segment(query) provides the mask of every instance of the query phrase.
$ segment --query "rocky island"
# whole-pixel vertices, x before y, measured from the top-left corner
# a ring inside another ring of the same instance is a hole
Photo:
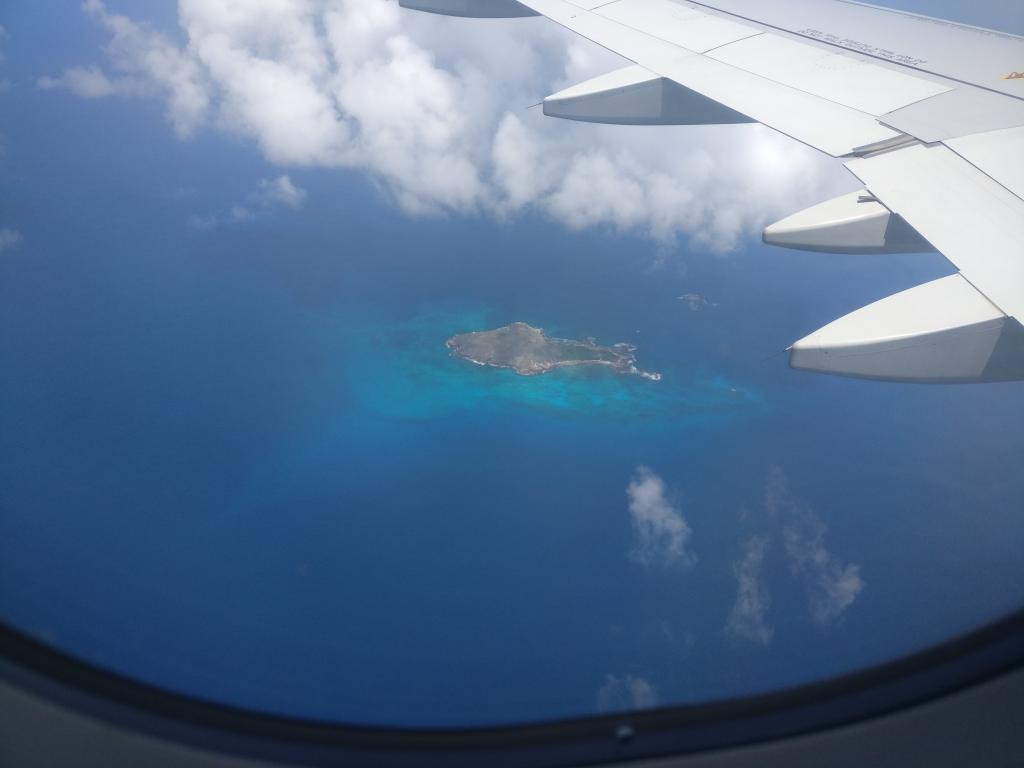
[[[636,367],[634,354],[636,347],[626,343],[619,343],[608,347],[600,346],[592,337],[582,341],[549,337],[541,330],[520,321],[494,330],[459,334],[448,339],[446,343],[452,355],[482,365],[514,369],[519,375],[532,375],[543,374],[556,368],[577,365],[604,365],[619,373],[636,375],[656,381],[661,379],[661,374],[642,371]]]

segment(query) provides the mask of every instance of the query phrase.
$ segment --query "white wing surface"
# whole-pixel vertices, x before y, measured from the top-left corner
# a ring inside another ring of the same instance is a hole
[[[545,114],[569,119],[622,124],[704,124],[757,121],[839,159],[865,184],[865,190],[799,212],[765,229],[764,241],[785,247],[849,253],[938,250],[959,270],[959,274],[901,292],[841,318],[792,345],[790,361],[794,367],[851,376],[919,382],[970,382],[1024,379],[1024,109],[1024,38],[845,0],[510,0],[399,0],[403,6],[453,15],[491,17],[542,15],[633,62],[634,66],[577,85],[544,100]]]

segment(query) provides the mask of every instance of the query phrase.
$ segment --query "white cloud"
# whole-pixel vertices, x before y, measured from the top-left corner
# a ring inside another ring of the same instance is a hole
[[[255,220],[256,216],[251,210],[241,205],[236,204],[229,210],[228,219],[233,222],[240,223],[246,223]]]
[[[665,482],[647,467],[639,466],[626,489],[634,537],[634,545],[629,556],[636,562],[646,566],[692,565],[697,558],[687,549],[692,532],[679,509],[667,499]]]
[[[761,573],[765,556],[770,546],[770,539],[762,536],[754,536],[746,541],[742,559],[732,564],[738,587],[737,597],[725,627],[726,635],[764,646],[770,643],[774,634],[774,628],[767,622],[767,614],[771,604],[770,595]]]
[[[529,206],[573,228],[602,226],[646,232],[668,247],[681,235],[716,252],[729,249],[771,220],[851,186],[834,162],[759,126],[640,128],[583,125],[551,119],[525,107],[543,95],[616,66],[619,59],[543,20],[476,22],[405,11],[389,0],[336,0],[330,3],[281,0],[257,5],[228,0],[179,0],[178,17],[185,44],[178,45],[143,23],[109,11],[101,0],[87,0],[83,8],[112,35],[107,52],[115,77],[95,67],[79,67],[43,81],[45,87],[63,86],[86,96],[152,94],[166,100],[167,115],[179,136],[187,137],[206,124],[253,141],[268,160],[285,167],[340,167],[364,169],[406,211],[419,214],[487,212],[507,217]]]
[[[109,12],[102,0],[85,0],[82,9],[101,24],[112,37],[105,50],[117,75],[111,76],[96,66],[68,68],[59,77],[45,76],[37,80],[38,87],[45,89],[64,88],[84,98],[155,95],[166,100],[168,118],[178,136],[184,138],[191,135],[206,118],[210,103],[210,93],[203,69],[189,50],[177,47],[164,36],[144,24],[136,22],[126,16]]]
[[[786,476],[777,467],[772,473],[765,495],[765,505],[770,513],[779,517],[783,524],[783,543],[793,574],[803,582],[808,595],[810,615],[815,625],[824,628],[838,621],[865,587],[857,564],[845,564],[824,545],[827,527],[817,514],[792,497]]]
[[[251,198],[265,207],[281,205],[294,209],[300,208],[303,204],[307,195],[306,191],[298,187],[293,183],[288,175],[282,175],[272,180],[262,179],[259,183],[257,192]]]
[[[284,207],[294,210],[301,208],[307,196],[307,192],[292,182],[290,176],[282,175],[272,179],[261,179],[258,183],[256,190],[248,194],[243,202],[235,203],[225,212],[220,214],[194,215],[189,219],[189,223],[193,228],[206,231],[214,229],[221,224],[242,224],[249,223],[279,207]]]
[[[47,90],[62,88],[70,91],[79,97],[92,99],[115,95],[132,95],[142,92],[143,84],[138,81],[125,78],[110,79],[99,67],[71,67],[58,77],[42,76],[37,81],[37,87]]]
[[[855,564],[844,565],[840,559],[826,549],[824,541],[827,526],[816,516],[806,514],[796,518],[784,528],[783,534],[786,553],[789,557],[793,571],[803,578],[808,590],[812,620],[820,627],[828,626],[841,617],[863,589],[864,583],[859,573],[859,566]]]
[[[490,151],[494,172],[494,181],[500,200],[498,205],[501,210],[515,210],[524,207],[545,196],[557,181],[544,161],[544,147],[538,136],[527,128],[521,119],[514,114],[508,113],[501,119]]]
[[[645,679],[628,675],[621,677],[607,674],[605,682],[597,692],[597,710],[603,712],[626,711],[630,710],[649,709],[657,706],[658,698],[657,693],[653,685]]]
[[[18,231],[8,228],[2,228],[0,231],[0,253],[8,250],[12,250],[20,246],[23,241],[22,235]]]

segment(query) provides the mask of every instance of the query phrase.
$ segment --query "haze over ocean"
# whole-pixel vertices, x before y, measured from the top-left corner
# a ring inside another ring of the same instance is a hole
[[[18,231],[18,245],[0,248],[0,614],[3,620],[88,660],[177,691],[277,713],[387,725],[471,725],[527,721],[632,707],[702,701],[803,683],[897,656],[992,620],[1021,605],[1023,385],[911,386],[839,379],[790,371],[781,352],[785,345],[851,309],[953,270],[938,255],[836,256],[769,249],[744,228],[730,251],[685,236],[668,246],[643,228],[569,227],[539,204],[503,217],[490,211],[412,217],[360,170],[278,167],[239,137],[208,131],[179,142],[156,100],[78,100],[35,85],[37,78],[91,58],[109,38],[94,26],[54,24],[54,13],[17,1],[0,15],[7,32],[0,129],[6,149],[0,168],[0,227]],[[638,366],[664,374],[659,383],[598,369],[562,370],[527,378],[450,357],[446,337],[525,321],[558,336],[636,344]],[[703,293],[712,304],[696,312],[679,296]],[[170,29],[175,19],[156,14],[153,25]]]

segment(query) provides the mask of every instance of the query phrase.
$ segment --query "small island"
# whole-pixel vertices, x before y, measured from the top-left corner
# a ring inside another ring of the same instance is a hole
[[[446,344],[452,355],[468,360],[479,365],[510,368],[525,376],[542,374],[560,367],[579,365],[604,365],[619,373],[636,375],[655,381],[662,379],[660,374],[642,371],[635,366],[635,347],[626,343],[620,343],[607,347],[599,346],[592,337],[581,341],[547,337],[542,329],[533,327],[523,322],[517,322],[494,330],[459,334],[447,340]]]

